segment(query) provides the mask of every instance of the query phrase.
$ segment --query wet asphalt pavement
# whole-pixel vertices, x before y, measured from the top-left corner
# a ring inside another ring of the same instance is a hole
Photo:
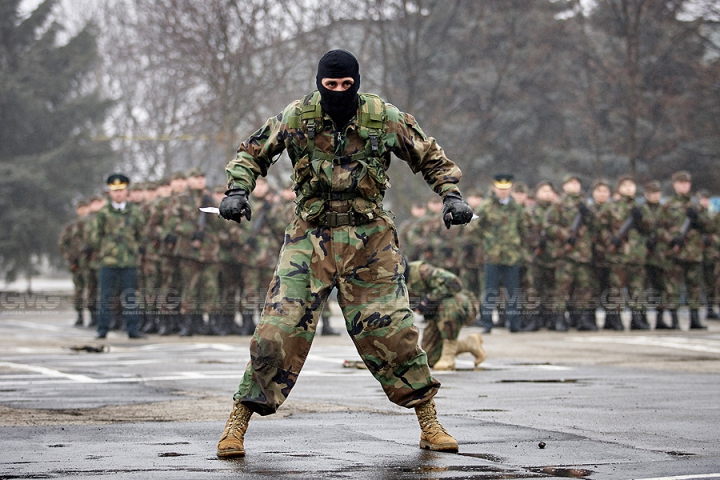
[[[460,454],[441,454],[418,449],[419,429],[413,412],[390,404],[368,371],[343,367],[343,360],[359,360],[348,336],[316,338],[309,359],[281,415],[252,419],[246,438],[247,457],[235,460],[217,460],[214,449],[231,407],[231,398],[248,358],[247,337],[156,337],[133,342],[115,331],[101,344],[94,340],[91,330],[72,328],[72,314],[0,314],[0,479],[21,478],[236,478],[486,479],[545,478],[633,479],[666,478],[720,478],[720,322],[711,322],[709,332],[585,332],[512,334],[500,328],[484,338],[489,359],[476,371],[468,353],[458,358],[459,371],[436,373],[443,386],[436,400],[441,422],[460,443]],[[82,347],[108,346],[103,353],[90,353]],[[342,319],[333,316],[334,325],[339,328]]]

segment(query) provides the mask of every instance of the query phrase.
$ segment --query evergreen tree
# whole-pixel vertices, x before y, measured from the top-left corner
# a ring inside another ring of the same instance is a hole
[[[58,235],[62,224],[72,216],[72,202],[100,185],[112,156],[108,143],[93,142],[110,102],[102,99],[92,77],[97,55],[95,36],[91,23],[61,44],[58,37],[64,32],[62,26],[52,20],[53,0],[44,1],[26,18],[21,18],[19,11],[20,0],[4,0],[0,5],[0,193],[0,265],[8,281],[20,274],[32,275],[33,262],[47,254],[55,254]]]

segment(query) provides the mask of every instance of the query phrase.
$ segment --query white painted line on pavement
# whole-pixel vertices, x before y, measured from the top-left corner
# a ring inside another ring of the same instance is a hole
[[[696,474],[676,476],[658,477],[650,478],[634,479],[637,480],[692,480],[699,479],[716,478],[720,478],[720,473],[712,473],[708,474]]]
[[[0,367],[11,368],[35,372],[48,377],[59,378],[64,378],[77,383],[98,383],[98,380],[92,378],[84,375],[72,374],[68,374],[57,370],[44,367],[34,366],[10,362],[0,362]],[[33,381],[28,383],[34,383]]]
[[[567,340],[578,342],[607,343],[624,344],[638,346],[645,346],[667,348],[700,352],[707,353],[720,354],[720,342],[711,340],[702,340],[690,339],[679,337],[647,337],[643,336],[631,337],[604,337],[571,337]]]

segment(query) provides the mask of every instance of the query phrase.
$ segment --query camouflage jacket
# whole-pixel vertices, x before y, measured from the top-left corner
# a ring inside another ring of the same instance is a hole
[[[98,213],[92,213],[88,215],[85,223],[84,240],[87,247],[88,256],[87,265],[90,270],[98,270],[100,266],[99,253],[92,244],[93,238],[96,238],[95,230],[96,226],[94,219]]]
[[[339,195],[357,196],[348,200],[353,211],[368,218],[382,214],[382,196],[389,183],[386,172],[390,165],[391,153],[407,162],[414,173],[422,172],[424,179],[436,193],[443,196],[450,191],[459,192],[457,185],[462,174],[459,168],[449,160],[434,139],[425,135],[413,117],[372,95],[361,94],[358,114],[339,132],[328,115],[323,114],[319,124],[315,124],[314,152],[307,152],[308,142],[307,128],[300,120],[303,113],[303,100],[294,101],[276,116],[271,118],[258,130],[239,146],[236,159],[230,162],[226,169],[229,189],[239,188],[251,192],[254,188],[257,175],[265,176],[269,168],[283,151],[287,150],[294,169],[293,179],[296,193],[296,214],[306,221],[322,220],[330,191]],[[370,154],[368,129],[359,127],[358,117],[373,111],[382,111],[382,128],[377,144],[377,153]],[[364,165],[357,157],[372,154],[373,161]]]
[[[602,231],[598,222],[598,228],[595,229],[593,233],[592,244],[592,263],[594,267],[602,267],[607,268],[609,265],[606,256],[608,249],[606,244],[602,238]],[[612,201],[605,202],[607,203],[599,204],[594,202],[588,205],[596,219],[600,219],[602,215],[603,209],[608,208]]]
[[[89,217],[85,216],[77,219],[65,225],[62,231],[58,244],[60,251],[64,258],[68,261],[71,271],[77,271],[88,267],[89,261],[89,253],[86,236],[87,222]]]
[[[471,222],[469,228],[469,234],[478,239],[482,244],[485,264],[518,265],[524,262],[522,244],[526,236],[525,214],[522,207],[511,198],[505,205],[493,194],[482,202],[477,214],[479,218]]]
[[[419,260],[431,260],[434,256],[434,250],[435,246],[432,240],[433,233],[437,228],[437,214],[429,213],[421,217],[413,220],[404,233],[405,242],[400,244],[402,250],[410,261]]]
[[[527,227],[527,245],[532,254],[532,261],[536,264],[543,266],[551,266],[554,260],[548,247],[548,243],[547,236],[544,225],[544,220],[548,211],[553,205],[551,202],[542,202],[538,201],[528,212]]]
[[[702,262],[704,246],[703,241],[703,234],[709,234],[714,233],[714,228],[707,211],[693,204],[690,196],[676,195],[662,205],[661,224],[661,230],[665,236],[665,241],[669,244],[673,239],[681,237],[682,226],[687,216],[686,212],[691,206],[698,211],[698,220],[696,228],[691,227],[684,237],[684,246],[676,248],[669,246],[666,252],[668,258],[689,262]]]
[[[408,286],[409,295],[414,298],[426,298],[432,302],[437,302],[451,297],[460,292],[463,288],[461,280],[454,274],[446,270],[435,267],[423,261],[414,261],[409,263]]]
[[[170,207],[174,197],[160,197],[150,204],[149,209],[149,214],[144,229],[148,244],[150,244],[151,256],[173,256],[173,244],[164,241],[171,232],[168,230],[170,215]]]
[[[216,233],[220,226],[220,221],[216,215],[200,212],[198,208],[206,206],[213,206],[215,202],[207,192],[200,190],[188,190],[182,194],[174,196],[168,206],[169,215],[166,219],[168,232],[176,237],[172,252],[174,256],[199,261],[205,263],[213,263],[217,261],[219,245]]]
[[[583,219],[576,233],[571,228],[579,211],[578,204],[585,201],[581,195],[571,195],[565,194],[558,203],[554,204],[547,212],[544,224],[547,237],[547,244],[553,258],[570,260],[580,263],[590,263],[592,259],[592,246],[593,240],[596,236],[597,226],[594,214],[590,211],[588,216]],[[572,237],[576,239],[574,247],[567,241]]]
[[[707,233],[703,235],[704,252],[703,253],[703,262],[707,265],[715,264],[720,258],[720,215],[717,213],[713,214],[709,214],[713,233]]]
[[[460,265],[464,268],[480,268],[483,264],[484,259],[483,246],[477,235],[473,234],[473,221],[470,224],[461,226],[459,230],[457,239],[458,241],[457,247]]]
[[[123,210],[114,209],[111,203],[107,204],[96,213],[92,221],[89,244],[97,252],[100,265],[106,267],[125,268],[136,267],[139,247],[144,241],[142,232],[143,228],[142,217],[137,205],[128,202]]]
[[[288,224],[284,224],[284,219],[278,216],[273,204],[265,199],[250,199],[253,209],[252,220],[248,222],[242,222],[241,227],[243,231],[244,237],[241,243],[241,263],[250,265],[256,268],[275,268],[282,243],[277,235],[281,223],[283,232]]]
[[[670,264],[666,251],[668,247],[666,235],[661,234],[660,228],[665,228],[661,226],[662,211],[662,207],[660,203],[653,204],[646,203],[647,212],[651,230],[648,238],[651,242],[647,251],[646,264],[660,268],[665,270],[669,268]]]
[[[604,249],[606,261],[611,264],[622,264],[645,265],[647,256],[647,237],[651,232],[652,213],[646,205],[637,203],[633,197],[622,196],[618,201],[605,203],[598,214],[598,243]],[[620,238],[620,231],[625,223],[632,220],[631,211],[635,207],[639,208],[643,218],[638,222],[634,223],[626,235]],[[622,242],[619,248],[612,244],[613,238],[617,238]]]

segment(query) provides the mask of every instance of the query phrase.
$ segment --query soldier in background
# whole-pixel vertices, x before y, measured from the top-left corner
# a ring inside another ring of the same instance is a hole
[[[88,221],[87,221],[84,241],[87,246],[86,255],[87,253],[87,276],[86,280],[87,290],[87,307],[90,313],[91,319],[87,327],[96,327],[98,322],[99,278],[99,273],[100,263],[97,252],[90,243],[93,233],[94,223],[92,219],[97,213],[107,202],[106,198],[102,196],[95,196],[90,200]]]
[[[439,252],[436,252],[439,242],[436,235],[440,228],[442,221],[440,213],[442,210],[442,200],[433,194],[426,202],[426,214],[417,221],[415,227],[411,229],[408,235],[409,239],[409,249],[412,254],[417,256],[414,260],[421,259],[433,263],[439,258]]]
[[[703,256],[703,282],[706,304],[706,319],[718,320],[718,315],[714,310],[714,305],[718,303],[719,286],[718,275],[720,272],[720,235],[720,216],[716,213],[710,215],[710,195],[707,190],[703,189],[698,191],[697,195],[699,203],[702,208],[710,217],[713,227],[713,233],[708,233],[703,235],[703,243],[704,247]]]
[[[111,202],[99,210],[93,218],[90,244],[97,251],[101,266],[99,274],[100,300],[100,312],[98,322],[97,339],[105,338],[110,328],[110,317],[113,307],[119,303],[129,339],[146,338],[138,329],[137,294],[137,256],[142,237],[142,220],[138,207],[128,200],[129,194],[128,189],[129,179],[123,174],[112,174],[107,181]]]
[[[469,232],[469,225],[464,225],[459,227],[458,240],[459,243],[457,247],[458,251],[460,268],[460,277],[463,284],[477,298],[481,298],[482,286],[484,282],[482,242],[478,242]],[[466,201],[476,215],[484,197],[476,190],[471,190],[467,192]]]
[[[144,267],[147,248],[147,238],[143,236],[140,243],[138,251],[136,268],[137,274],[137,289],[140,295],[141,300],[138,306],[138,329],[144,333],[148,323],[152,320],[151,316],[147,314],[146,304],[145,306],[146,279]],[[137,182],[129,185],[129,194],[128,201],[136,205],[142,218],[141,223],[144,226],[147,220],[146,213],[146,193],[147,187],[144,182]]]
[[[662,205],[663,229],[669,246],[667,253],[671,261],[667,276],[668,303],[671,314],[673,327],[678,324],[677,314],[680,298],[680,287],[685,284],[687,300],[690,310],[690,329],[707,329],[700,321],[699,316],[700,297],[702,287],[703,235],[714,233],[708,213],[692,202],[691,195],[691,175],[685,171],[679,171],[672,175],[672,186],[676,194]]]
[[[159,307],[158,302],[161,285],[160,256],[159,254],[160,240],[155,234],[154,230],[150,225],[150,221],[157,206],[158,199],[170,196],[169,180],[164,180],[160,182],[147,182],[144,200],[141,210],[144,227],[143,232],[145,240],[141,264],[139,268],[145,281],[140,289],[142,293],[144,313],[144,326],[140,329],[145,333],[157,333],[159,325]]]
[[[410,212],[411,217],[403,222],[398,227],[398,233],[399,243],[406,257],[412,261],[420,258],[424,243],[421,234],[421,229],[419,228],[420,220],[427,215],[427,208],[425,202],[419,201],[413,201]]]
[[[475,358],[476,367],[486,359],[487,355],[482,345],[482,335],[475,333],[459,341],[459,335],[463,326],[473,322],[478,312],[478,301],[472,293],[464,289],[460,279],[449,271],[435,267],[423,261],[415,261],[408,264],[405,275],[411,307],[425,318],[426,324],[422,337],[421,347],[427,354],[429,366],[436,370],[455,370],[455,356],[469,351]]]
[[[596,283],[598,298],[602,299],[607,293],[610,287],[610,266],[605,257],[607,248],[606,244],[600,238],[601,231],[597,230],[593,239],[592,258],[592,267]],[[593,182],[591,195],[593,202],[588,206],[597,219],[601,216],[601,211],[610,204],[612,191],[609,180],[605,179],[597,179]],[[606,322],[606,327],[610,328],[612,325]]]
[[[666,253],[667,245],[662,236],[658,234],[662,221],[661,201],[662,195],[660,181],[649,181],[644,186],[644,195],[646,202],[648,219],[651,231],[646,240],[647,255],[646,260],[646,282],[648,289],[648,294],[657,300],[655,329],[666,329],[679,328],[678,324],[669,325],[664,322],[664,314],[667,307],[666,274],[671,265]]]
[[[58,246],[61,253],[67,262],[71,273],[74,287],[73,304],[78,316],[73,326],[80,327],[84,326],[83,312],[85,307],[85,291],[87,279],[87,271],[88,267],[87,262],[86,223],[89,216],[89,203],[85,200],[79,200],[76,205],[76,212],[77,218],[64,226],[59,239]]]
[[[569,173],[563,179],[562,189],[564,193],[561,199],[548,210],[544,224],[548,246],[556,263],[555,281],[557,309],[553,315],[556,331],[568,331],[568,326],[565,316],[566,310],[578,320],[584,316],[589,323],[589,317],[595,315],[595,282],[591,266],[593,237],[595,237],[596,225],[595,216],[585,203],[580,177]]]
[[[557,195],[553,186],[549,181],[541,181],[535,185],[535,195],[536,203],[529,211],[527,222],[527,242],[531,252],[531,260],[529,267],[532,271],[532,285],[537,295],[538,302],[537,313],[531,317],[524,329],[526,331],[535,331],[544,327],[554,327],[554,322],[550,326],[551,314],[553,307],[551,298],[554,287],[556,262],[548,248],[544,222],[547,212],[557,200]]]
[[[495,307],[499,308],[501,303],[500,284],[506,288],[508,297],[506,312],[508,317],[510,332],[521,332],[518,305],[520,283],[520,266],[522,262],[522,253],[521,244],[526,235],[525,217],[521,206],[515,203],[510,194],[513,176],[508,174],[499,174],[494,177],[491,197],[483,201],[478,211],[478,219],[470,224],[469,230],[471,235],[483,244],[484,262],[484,289],[481,301],[481,320],[484,333],[490,333],[493,327],[492,312]]]
[[[647,207],[636,202],[637,184],[631,176],[623,175],[618,179],[617,188],[620,197],[617,201],[610,203],[600,211],[598,218],[600,244],[605,247],[605,258],[610,266],[609,287],[608,294],[603,296],[603,302],[606,309],[606,325],[616,330],[622,330],[623,326],[620,320],[621,310],[628,305],[632,313],[630,329],[646,330],[650,328],[647,319],[648,299],[645,294],[645,268],[647,252],[647,236],[651,233],[650,214]],[[627,288],[628,295],[626,302],[624,293]]]
[[[525,237],[521,242],[522,257],[520,265],[520,290],[519,299],[520,327],[522,331],[527,331],[527,327],[533,323],[533,318],[537,312],[533,310],[536,306],[529,303],[535,298],[534,293],[534,286],[533,271],[530,267],[532,260],[533,252],[530,228],[531,216],[530,209],[528,206],[528,187],[526,183],[521,181],[515,181],[511,189],[511,195],[516,204],[521,207],[524,219],[525,229]]]

